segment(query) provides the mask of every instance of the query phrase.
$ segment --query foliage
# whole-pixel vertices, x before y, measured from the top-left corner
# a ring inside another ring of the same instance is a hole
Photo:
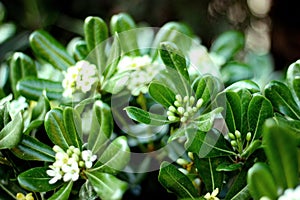
[[[13,53],[7,61],[10,73],[4,79],[9,86],[9,93],[3,93],[0,103],[0,188],[12,198],[32,193],[35,199],[121,199],[134,193],[134,189],[147,178],[147,172],[159,170],[158,180],[167,191],[173,193],[180,199],[258,199],[265,197],[276,199],[284,195],[286,190],[293,189],[299,185],[299,174],[298,157],[300,117],[299,62],[293,63],[288,70],[286,80],[267,80],[271,75],[259,73],[262,67],[266,72],[273,71],[267,57],[260,56],[248,51],[244,47],[245,39],[242,33],[235,31],[225,32],[216,39],[208,51],[186,25],[176,22],[168,22],[159,30],[137,26],[131,16],[125,13],[113,15],[108,26],[102,18],[91,16],[84,21],[84,38],[73,38],[66,47],[44,30],[36,30],[29,37],[30,46],[34,57],[18,52]]]

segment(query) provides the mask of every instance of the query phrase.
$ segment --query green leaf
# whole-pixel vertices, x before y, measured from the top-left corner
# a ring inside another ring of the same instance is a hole
[[[297,96],[298,101],[300,101],[300,65],[299,61],[297,61],[290,65],[287,71],[287,78],[286,76],[289,85],[292,90],[293,93],[296,98]],[[299,102],[298,105],[299,107]]]
[[[236,91],[234,92],[241,90],[241,89],[245,89],[249,91],[253,94],[254,93],[260,92],[260,88],[258,84],[251,80],[242,80],[237,82],[236,82],[232,84],[226,88],[226,91],[230,90],[232,91]]]
[[[125,108],[125,110],[130,118],[138,122],[146,124],[158,126],[163,125],[170,123],[172,123],[168,120],[167,120],[165,116],[152,113],[148,112],[136,107],[130,106],[129,106]]]
[[[33,32],[30,36],[29,41],[30,39],[30,45],[35,54],[48,62],[56,68],[60,70],[66,70],[67,68],[75,63],[74,59],[68,54],[65,48],[48,33],[42,30],[38,30]]]
[[[55,154],[51,147],[45,144],[30,136],[24,135],[23,136],[23,137],[19,144],[15,147],[10,150],[18,157],[24,160],[32,160],[50,162],[54,162],[55,160]]]
[[[24,131],[24,135],[29,135],[33,130],[38,128],[44,124],[44,120],[41,120],[38,119],[31,121],[29,125],[26,127],[25,127],[26,129]]]
[[[63,115],[63,111],[60,109],[56,108],[51,110],[46,114],[45,120],[45,124],[44,122],[45,129],[50,140],[55,144],[59,146],[65,150],[68,149],[70,140],[72,139],[68,138],[68,140],[65,136],[70,137],[68,136],[67,135],[66,128],[65,128],[63,119],[64,119]]]
[[[60,82],[56,82],[44,79],[40,79],[33,77],[27,77],[20,80],[17,85],[17,89],[20,93],[23,96],[31,100],[38,100],[41,95],[42,97],[44,89],[46,92],[46,96],[51,100],[56,99],[54,100],[58,100],[62,98],[63,88],[61,83]]]
[[[187,52],[187,51],[191,46],[192,39],[191,41],[191,39],[192,33],[189,27],[186,25],[182,23],[178,22],[175,22],[171,21],[173,22],[168,22],[163,25],[159,30],[154,39],[153,44],[153,48],[151,54],[151,55],[154,61],[157,58],[158,54],[158,50],[161,42],[163,42],[168,41],[176,44],[183,52]]]
[[[1,105],[0,103],[0,129],[1,131],[4,127],[5,126],[11,121],[11,118],[8,109],[9,111],[8,104],[6,103],[3,104],[5,105]]]
[[[263,125],[266,119],[273,117],[273,108],[271,102],[263,96],[256,94],[258,95],[254,95],[249,104],[247,118],[248,116],[248,120],[250,131],[252,134],[252,141],[256,139],[259,139],[262,134]]]
[[[259,148],[261,147],[262,142],[259,140],[255,140],[250,143],[250,144],[244,151],[241,155],[241,157],[246,158],[248,157],[253,153]]]
[[[265,152],[269,161],[270,168],[274,176],[275,180],[279,187],[283,189],[296,187],[298,184],[298,179],[299,175],[298,168],[298,160],[296,143],[295,139],[287,128],[277,126],[273,120],[268,120],[265,124],[263,135],[263,144]]]
[[[231,58],[239,51],[244,47],[245,41],[244,35],[240,32],[236,31],[228,31],[218,36],[218,37],[213,43],[210,49],[210,51],[217,53],[217,54],[222,56],[228,60]]]
[[[155,81],[153,82],[151,82],[149,86],[149,93],[154,100],[162,105],[167,108],[172,105],[173,105],[175,100],[175,95],[172,90],[163,84]]]
[[[291,130],[292,131],[290,131],[293,135],[297,143],[298,148],[300,145],[300,122],[299,120],[295,120],[291,119],[292,118],[287,119],[279,115],[276,115],[273,119],[275,120],[278,125],[278,126],[285,127]]]
[[[175,44],[170,42],[162,42],[160,45],[160,56],[166,66],[177,71],[180,75],[180,79],[182,80],[177,80],[184,85],[185,85],[187,81],[188,84],[190,80],[185,57]]]
[[[17,83],[20,79],[25,77],[30,76],[36,77],[37,76],[37,72],[35,64],[33,60],[28,56],[27,55],[20,52],[17,52],[13,54],[13,55],[10,62],[10,77],[11,85],[15,99],[16,98],[19,96],[19,93],[16,88],[17,84]]]
[[[106,61],[105,51],[106,43],[107,42],[103,42],[108,38],[108,29],[106,24],[104,20],[98,17],[94,17],[90,16],[85,19],[84,23],[84,27],[85,39],[87,44],[87,48],[90,53],[89,56],[89,60],[91,60],[100,69],[100,73],[102,73],[104,69]]]
[[[21,140],[22,138],[23,122],[23,118],[21,113],[18,113],[14,118],[14,119],[7,124],[0,132],[0,149],[6,149],[15,147]]]
[[[109,54],[107,59],[106,66],[105,70],[103,74],[104,78],[107,79],[113,76],[117,69],[118,63],[121,57],[121,47],[120,40],[118,36],[118,34],[115,34],[113,42],[111,47],[109,51]]]
[[[193,85],[192,86],[195,92],[195,96],[197,100],[198,99],[202,98],[204,102],[204,106],[205,105],[209,102],[210,102],[214,99],[221,88],[220,81],[215,77],[211,75],[205,75],[201,77],[200,77],[194,81]]]
[[[208,132],[213,126],[215,119],[216,115],[220,113],[224,109],[221,107],[219,107],[207,113],[203,114],[202,114],[198,117],[191,123],[195,123],[197,127],[197,130],[205,132]]]
[[[269,168],[267,164],[263,163],[255,163],[252,168],[249,169],[247,179],[249,190],[254,200],[258,200],[262,197],[265,196],[270,198],[271,199],[277,199],[277,187],[275,183],[276,183]]]
[[[98,171],[93,171],[91,172],[85,171],[86,176],[87,174],[88,179],[96,192],[101,199],[106,200],[118,200],[122,198],[124,192],[126,191],[127,187],[127,183],[123,181],[120,180],[114,176],[110,174],[97,172]]]
[[[225,139],[221,132],[216,129],[211,129],[209,132],[195,131],[195,129],[187,129],[187,135],[188,139],[185,145],[186,149],[191,152],[195,153],[201,158],[207,158],[225,156],[231,155],[235,155],[235,153],[231,150],[231,146],[229,142]]]
[[[82,134],[81,120],[80,116],[77,111],[70,107],[66,107],[63,111],[63,120],[66,132],[66,134],[65,138],[66,138],[69,145],[71,146],[71,145],[81,149],[82,145],[82,142],[81,138]]]
[[[251,66],[248,65],[244,63],[240,63],[235,61],[233,61],[226,64],[222,67],[221,72],[223,80],[227,85],[235,83],[235,82],[247,79],[250,79],[254,77],[254,74],[252,69]]]
[[[27,190],[35,192],[45,192],[53,190],[59,187],[62,183],[63,182],[57,182],[54,184],[49,184],[51,177],[48,176],[46,172],[49,169],[46,167],[35,167],[37,168],[33,168],[21,173],[17,178],[18,181],[21,186]]]
[[[94,104],[93,111],[95,114],[97,120],[96,124],[97,122],[100,126],[99,129],[92,130],[88,138],[88,149],[90,149],[93,153],[97,153],[109,139],[112,133],[113,129],[113,120],[111,110],[109,106],[103,102],[101,101],[96,101]]]
[[[290,117],[294,119],[300,119],[300,109],[295,101],[289,88],[283,83],[279,81],[272,81],[267,85],[266,86],[264,92],[266,97],[271,101],[273,106],[274,106],[274,110],[275,110]]]
[[[98,198],[97,194],[94,190],[89,180],[85,180],[87,181],[81,186],[79,193],[79,199],[82,200],[94,200]]]
[[[126,166],[129,161],[130,157],[130,151],[129,147],[127,143],[127,140],[125,136],[121,136],[117,138],[105,149],[105,150],[93,168],[94,169],[88,170],[91,171],[96,171],[115,174],[116,173],[121,170]]]
[[[194,155],[194,159],[195,165],[199,173],[199,175],[203,181],[205,185],[206,190],[208,191],[212,191],[217,188],[222,188],[224,176],[224,174],[225,173],[216,171],[217,166],[219,166],[223,161],[223,159],[217,158],[199,158],[195,153]]]
[[[158,179],[161,184],[169,191],[174,193],[180,198],[189,198],[194,199],[199,196],[197,191],[192,183],[188,177],[181,172],[173,165],[165,161],[161,164]]]
[[[80,40],[78,41],[74,44],[73,51],[73,55],[76,61],[78,61],[86,59],[86,56],[87,58],[89,51],[88,53],[87,45],[85,41]]]
[[[68,200],[69,198],[69,196],[72,190],[73,182],[71,181],[65,184],[49,198],[47,199],[50,200]]]
[[[244,188],[237,193],[235,193],[237,194],[230,199],[232,200],[247,200],[251,199],[251,196],[249,191],[248,186],[245,186]]]
[[[141,54],[140,53],[137,40],[137,31],[135,30],[136,26],[134,21],[131,16],[125,13],[120,13],[112,16],[110,23],[110,26],[112,35],[118,34],[120,41],[122,51],[126,54],[133,56],[138,56]]]
[[[31,120],[44,120],[46,114],[50,109],[50,104],[48,99],[43,93],[43,95],[39,97],[39,99],[37,103],[34,107],[32,111]]]

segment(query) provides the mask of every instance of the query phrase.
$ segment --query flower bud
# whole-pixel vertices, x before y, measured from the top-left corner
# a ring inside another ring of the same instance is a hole
[[[175,97],[178,102],[182,102],[182,96],[178,94],[175,96]]]
[[[194,160],[194,156],[192,152],[188,152],[188,157],[192,160]]]
[[[185,111],[186,110],[182,107],[178,107],[177,112],[178,110],[178,113],[182,115]]]
[[[184,103],[187,103],[189,101],[189,97],[187,96],[185,96],[183,100]]]
[[[189,162],[186,160],[182,158],[178,158],[176,161],[176,163],[183,166],[183,165],[187,165]]]
[[[195,97],[191,96],[189,100],[190,105],[193,105],[195,101]]]
[[[202,106],[203,102],[203,99],[201,98],[197,101],[196,106],[198,109]]]
[[[239,139],[241,138],[241,133],[237,130],[236,129],[235,134],[236,138]]]
[[[235,140],[236,139],[234,134],[230,133],[228,133],[229,138],[233,140]]]
[[[174,116],[174,112],[168,111],[167,110],[167,115],[170,116]]]
[[[168,120],[171,121],[177,121],[178,119],[178,117],[172,116],[168,116]]]
[[[177,101],[175,101],[174,104],[176,107],[180,107],[181,105],[181,103]]]
[[[251,132],[248,132],[246,136],[246,140],[249,141],[250,141],[252,136]]]
[[[173,106],[171,106],[167,109],[172,112],[176,112],[176,108]]]
[[[233,140],[230,142],[233,147],[237,147],[237,142],[234,140]]]
[[[187,121],[188,118],[184,116],[185,117],[181,117],[180,121],[183,123]]]

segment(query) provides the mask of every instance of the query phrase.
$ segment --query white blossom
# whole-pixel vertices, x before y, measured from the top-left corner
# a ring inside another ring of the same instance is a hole
[[[47,175],[48,175],[53,178],[49,180],[49,184],[53,184],[57,182],[57,181],[62,179],[62,172],[60,168],[58,167],[56,167],[52,165],[49,166],[49,168],[51,169],[46,171]]]
[[[91,90],[95,83],[99,80],[97,72],[97,68],[94,64],[90,64],[88,61],[82,60],[78,62],[73,66],[70,66],[65,73],[64,72],[65,77],[62,83],[64,90],[63,96],[67,97],[71,97],[71,95],[77,91],[81,92],[86,93]]]
[[[290,188],[286,189],[282,195],[277,199],[280,200],[300,200],[300,185],[298,186],[294,189]]]
[[[79,174],[80,170],[78,164],[75,160],[72,160],[72,162],[70,162],[70,165],[63,165],[62,167],[62,171],[65,173],[63,177],[64,182],[67,182],[71,180],[74,181],[78,180],[79,176]]]
[[[92,151],[88,150],[84,150],[81,155],[82,157],[82,159],[85,163],[85,167],[87,168],[91,168],[93,163],[97,158],[97,156],[92,154]]]
[[[211,193],[212,194],[208,193],[203,197],[207,200],[219,200],[219,198],[217,196],[219,192],[219,189],[218,188],[214,189],[215,190]]]

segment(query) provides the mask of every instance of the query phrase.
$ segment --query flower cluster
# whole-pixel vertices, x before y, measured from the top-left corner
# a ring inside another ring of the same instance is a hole
[[[89,150],[85,150],[81,152],[79,148],[75,148],[74,146],[70,146],[66,152],[61,148],[59,146],[55,145],[52,149],[56,152],[55,159],[56,159],[54,163],[53,164],[49,166],[50,170],[47,170],[47,174],[51,177],[52,177],[49,182],[50,184],[54,184],[55,183],[59,180],[63,179],[64,182],[67,182],[71,180],[74,181],[78,180],[81,167],[82,168],[91,168],[93,163],[97,158],[97,156],[92,154],[93,153]]]
[[[65,77],[62,83],[64,90],[63,96],[67,97],[71,97],[73,93],[77,91],[85,93],[91,90],[92,86],[99,80],[97,72],[97,69],[95,65],[91,64],[87,61],[82,60],[82,61],[77,62],[74,66],[70,66],[67,70],[68,71],[64,73]]]
[[[186,96],[182,97],[181,95],[177,94],[175,98],[176,98],[174,105],[169,107],[167,112],[168,118],[171,121],[180,121],[183,123],[187,122],[187,120],[194,116],[196,112],[200,109],[203,103],[203,99],[201,98],[196,101],[195,97],[191,96]]]
[[[250,141],[251,141],[251,136],[252,138],[251,132],[248,132],[246,136],[246,138],[247,144],[245,149],[243,148],[243,144],[244,146],[241,136],[241,134],[237,129],[234,134],[232,133],[228,133],[228,135],[231,140],[231,144],[233,148],[237,149],[237,150],[240,154],[246,149],[247,149],[248,146]]]
[[[118,69],[120,72],[127,71],[132,71],[129,76],[127,84],[127,89],[131,91],[132,96],[137,96],[141,93],[147,93],[148,91],[148,85],[152,80],[159,72],[162,68],[162,67],[159,63],[154,61],[153,63],[152,59],[147,55],[143,55],[145,56],[139,56],[135,57],[125,56],[120,60],[118,65]]]

